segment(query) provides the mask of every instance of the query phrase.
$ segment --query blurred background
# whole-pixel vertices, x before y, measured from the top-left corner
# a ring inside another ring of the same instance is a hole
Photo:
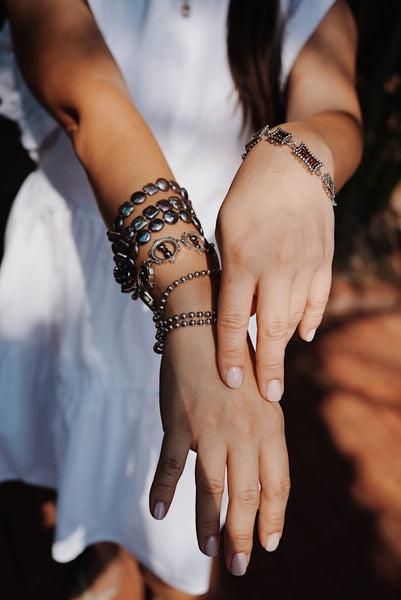
[[[308,345],[295,337],[287,351],[287,383],[284,406],[293,485],[288,509],[286,530],[278,551],[269,556],[256,543],[248,574],[240,579],[228,575],[222,564],[217,565],[215,576],[219,583],[218,599],[287,600],[297,599],[322,600],[395,600],[401,598],[401,2],[397,0],[349,0],[359,26],[358,86],[365,121],[365,154],[357,173],[339,195],[336,212],[337,240],[332,294],[325,319],[313,344]],[[51,492],[26,491],[17,485],[3,484],[0,488],[0,598],[55,598],[51,591],[53,577],[67,577],[68,568],[57,568],[47,557],[52,529]],[[23,179],[34,165],[19,146],[17,125],[0,118],[0,233],[2,237],[9,207]],[[126,556],[126,584],[118,599],[142,597],[133,593],[135,570]],[[31,494],[30,501],[38,510],[30,516],[21,498]]]

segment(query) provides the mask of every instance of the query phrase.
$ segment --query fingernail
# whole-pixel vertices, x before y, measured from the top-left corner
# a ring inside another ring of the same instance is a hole
[[[282,394],[281,382],[277,379],[269,381],[269,382],[267,386],[267,399],[272,402],[277,402],[281,400]]]
[[[218,546],[217,537],[213,535],[207,538],[205,544],[205,554],[210,557],[216,556],[218,552]]]
[[[314,329],[309,331],[306,337],[306,341],[309,342],[310,342],[314,339],[316,331],[316,329]]]
[[[166,513],[166,509],[165,504],[164,502],[159,502],[154,506],[153,513],[153,517],[158,520],[162,520],[164,517]]]
[[[279,544],[281,538],[281,534],[280,532],[276,532],[276,533],[269,535],[267,539],[266,547],[265,547],[268,552],[272,552],[276,550]]]
[[[240,367],[232,367],[228,369],[227,374],[227,385],[231,388],[235,389],[240,387],[242,384],[243,377],[242,368]]]
[[[247,565],[246,560],[246,554],[244,553],[238,553],[233,556],[231,564],[231,572],[232,574],[237,576],[241,576],[245,574]]]

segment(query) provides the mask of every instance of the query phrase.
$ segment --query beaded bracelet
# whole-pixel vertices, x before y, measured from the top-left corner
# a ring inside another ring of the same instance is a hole
[[[153,319],[156,326],[156,342],[153,348],[156,354],[162,354],[164,349],[164,343],[166,335],[175,328],[187,325],[208,325],[216,323],[217,317],[216,311],[207,311],[200,315],[201,311],[195,312],[184,313],[165,319],[165,311],[168,298],[171,292],[180,285],[192,280],[207,276],[217,276],[221,273],[220,269],[209,269],[190,273],[172,282],[162,294],[157,305],[152,297],[154,314]],[[196,316],[200,319],[192,323]],[[201,319],[204,315],[207,319]],[[190,322],[186,321],[189,316]],[[173,325],[178,322],[177,327]]]
[[[203,236],[203,232],[200,222],[195,213],[185,188],[181,188],[176,181],[168,181],[164,178],[159,178],[155,184],[151,183],[147,184],[139,191],[133,193],[130,200],[123,203],[119,208],[118,215],[114,221],[112,229],[107,232],[108,239],[113,243],[112,249],[114,253],[127,250],[127,245],[136,244],[131,250],[131,254],[138,254],[138,245],[144,245],[150,241],[152,233],[160,231],[166,224],[175,224],[179,219],[186,223],[192,223]],[[171,190],[179,195],[157,201],[154,205],[149,205],[143,210],[141,215],[136,216],[132,221],[129,226],[124,228],[125,220],[133,214],[137,206],[142,204],[148,196],[152,196],[158,192]]]
[[[266,125],[252,136],[248,143],[245,146],[245,152],[242,156],[243,160],[252,148],[258,143],[263,140],[267,141],[275,145],[285,146],[289,146],[294,156],[299,159],[310,172],[317,175],[321,179],[324,191],[328,195],[333,207],[337,206],[335,199],[335,185],[330,172],[323,173],[321,168],[325,164],[317,158],[309,149],[304,142],[298,144],[292,140],[293,134],[284,130],[279,127],[272,131],[270,130],[269,125]]]

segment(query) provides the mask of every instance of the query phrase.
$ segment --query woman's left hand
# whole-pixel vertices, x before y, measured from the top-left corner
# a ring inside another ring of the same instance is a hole
[[[271,401],[279,401],[283,392],[283,364],[286,345],[297,327],[302,338],[311,342],[321,321],[328,298],[331,284],[331,268],[334,246],[334,225],[333,208],[318,176],[307,171],[287,147],[276,147],[262,140],[249,153],[238,171],[219,213],[216,234],[222,261],[222,273],[218,306],[218,361],[221,378],[231,387],[240,387],[242,380],[249,316],[256,311],[258,328],[256,354],[257,381],[261,395]],[[313,151],[325,161],[327,170],[331,171],[330,156],[325,146],[318,147],[318,140],[314,140]]]

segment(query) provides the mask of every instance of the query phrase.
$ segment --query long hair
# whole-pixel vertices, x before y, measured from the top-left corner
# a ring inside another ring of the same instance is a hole
[[[250,126],[256,130],[260,128],[267,123],[274,124],[283,119],[283,109],[279,86],[279,77],[281,65],[280,56],[279,0],[230,0],[227,21],[227,47],[229,64],[234,82],[239,95],[239,100],[242,107],[244,126]]]

